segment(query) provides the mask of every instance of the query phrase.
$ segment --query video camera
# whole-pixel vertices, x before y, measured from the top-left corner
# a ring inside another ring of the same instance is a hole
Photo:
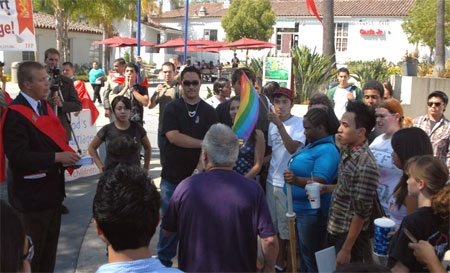
[[[59,89],[61,82],[61,71],[58,67],[54,67],[49,73],[51,74],[52,83],[50,87],[51,92],[57,92]]]

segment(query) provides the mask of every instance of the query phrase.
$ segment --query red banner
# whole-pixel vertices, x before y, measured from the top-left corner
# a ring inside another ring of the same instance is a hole
[[[33,14],[32,9],[32,1],[30,0],[16,0],[17,18],[19,26],[19,34],[22,33],[27,27],[30,31],[30,32],[34,34]]]
[[[320,21],[323,26],[323,24],[322,19],[319,14],[316,7],[314,0],[306,0],[306,4],[309,11],[311,13]]]

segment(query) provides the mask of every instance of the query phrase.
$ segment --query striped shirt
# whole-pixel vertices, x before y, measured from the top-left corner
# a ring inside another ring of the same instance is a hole
[[[450,121],[443,116],[433,127],[430,119],[428,115],[424,115],[414,119],[414,127],[418,127],[425,131],[429,137],[432,145],[434,156],[442,160],[443,163],[446,164],[447,168],[450,169]]]
[[[333,195],[332,203],[330,208],[328,225],[327,229],[329,233],[335,235],[348,232],[352,219],[355,214],[363,218],[364,220],[363,230],[367,230],[369,223],[373,203],[379,179],[379,173],[376,161],[366,142],[364,145],[349,150],[345,150],[342,154],[341,163],[339,168],[337,185]]]

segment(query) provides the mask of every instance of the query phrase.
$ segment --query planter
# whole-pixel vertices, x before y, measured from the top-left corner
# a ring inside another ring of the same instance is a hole
[[[417,76],[417,61],[415,60],[407,60],[409,61],[405,61],[402,63],[401,70],[402,76]]]

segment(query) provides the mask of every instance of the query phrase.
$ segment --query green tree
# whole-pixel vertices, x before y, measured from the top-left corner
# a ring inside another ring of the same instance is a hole
[[[229,41],[234,41],[244,37],[257,39],[266,41],[273,35],[273,27],[275,23],[276,17],[269,0],[233,0],[226,14],[221,20],[221,24],[226,34],[226,39]]]
[[[74,17],[70,17],[78,7],[76,1],[68,0],[33,0],[33,4],[35,9],[43,12],[53,14],[55,17],[55,19],[56,48],[60,51],[62,61],[66,61],[70,59],[69,45],[68,32],[68,26],[69,20]]]
[[[414,5],[409,14],[405,19],[402,25],[403,29],[408,37],[408,42],[415,44],[422,43],[430,48],[430,56],[431,56],[436,45],[436,22],[437,6],[436,4],[437,0],[417,0]],[[450,22],[450,0],[445,0],[446,3],[445,8],[445,21]],[[450,37],[450,31],[445,32],[445,40],[447,45],[449,45]]]
[[[129,5],[130,1],[118,0],[104,0],[100,1],[82,0],[77,1],[80,5],[80,9],[77,11],[85,16],[89,23],[100,27],[103,31],[103,39],[105,39],[113,36],[114,31],[113,24],[114,20],[118,19],[122,19],[129,12]],[[104,45],[103,48],[103,66],[106,70],[109,66],[110,48]]]

